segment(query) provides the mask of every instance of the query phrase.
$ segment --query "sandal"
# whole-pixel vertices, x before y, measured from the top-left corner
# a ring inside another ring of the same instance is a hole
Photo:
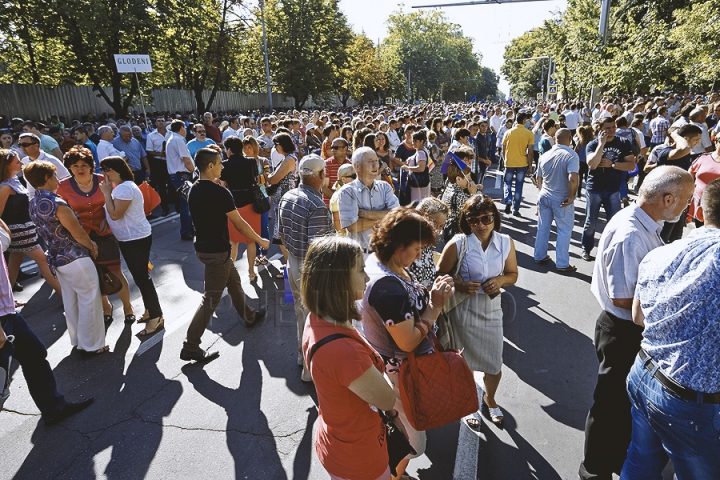
[[[140,336],[144,336],[149,335],[156,332],[164,327],[164,318],[161,316],[147,321],[147,327],[137,334]],[[153,323],[156,322],[153,327]]]
[[[485,415],[494,424],[499,428],[503,428],[504,417],[503,413],[499,406],[491,408],[487,403],[485,399],[487,395],[484,395],[481,407],[483,415]]]
[[[106,326],[112,323],[113,319],[114,306],[111,303],[111,310],[110,314],[103,314],[103,319]]]
[[[482,423],[481,420],[474,417],[470,417],[466,419],[466,423],[470,429],[477,431],[480,431]]]
[[[109,351],[109,345],[105,345],[105,346],[97,350],[93,351],[88,351],[81,349],[77,349],[81,356],[85,358],[90,358],[95,356],[101,354],[105,353]]]
[[[146,309],[145,311],[141,317],[142,318],[137,319],[137,323],[146,323],[150,320],[149,313]]]
[[[132,324],[136,322],[136,316],[133,314],[127,314],[129,315],[125,315],[124,323],[127,324]]]
[[[252,274],[254,275],[249,275],[249,279],[250,283],[252,283],[256,282],[257,278],[257,274]]]

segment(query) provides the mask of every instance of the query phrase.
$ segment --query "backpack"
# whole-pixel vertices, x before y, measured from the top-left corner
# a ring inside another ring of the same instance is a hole
[[[640,154],[640,145],[638,144],[635,130],[631,128],[626,129],[617,130],[616,135],[622,138],[624,138],[630,141],[631,145],[632,154],[636,157]]]

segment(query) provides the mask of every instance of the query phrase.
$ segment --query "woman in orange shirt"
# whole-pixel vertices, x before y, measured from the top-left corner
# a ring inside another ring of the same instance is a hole
[[[304,332],[303,353],[317,391],[319,406],[319,414],[315,445],[320,461],[332,479],[373,480],[391,480],[384,422],[373,408],[389,411],[388,416],[397,420],[397,411],[393,410],[395,395],[392,388],[383,376],[384,368],[383,360],[353,326],[352,321],[361,319],[355,301],[363,298],[367,277],[364,271],[363,251],[359,244],[347,238],[333,236],[316,239],[309,247],[302,273],[301,291],[304,303],[310,311]],[[334,333],[344,336],[323,344],[312,353],[316,344]]]
[[[76,213],[84,230],[98,246],[98,256],[95,260],[97,264],[107,267],[114,276],[119,279],[122,284],[122,288],[118,294],[123,304],[125,323],[133,324],[136,320],[130,298],[128,283],[121,269],[119,244],[108,226],[104,207],[106,199],[98,186],[104,176],[94,173],[95,164],[92,152],[84,146],[74,146],[64,156],[64,163],[71,175],[59,183],[57,194],[63,198]],[[102,296],[104,324],[109,325],[113,319],[113,307],[107,296]]]

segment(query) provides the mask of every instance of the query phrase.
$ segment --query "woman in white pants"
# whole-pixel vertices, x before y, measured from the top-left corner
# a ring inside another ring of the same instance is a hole
[[[109,350],[109,346],[105,345],[105,332],[98,276],[92,258],[97,257],[97,246],[83,229],[75,213],[60,196],[54,193],[58,186],[58,180],[55,174],[56,167],[47,161],[35,161],[24,168],[24,178],[37,190],[30,202],[30,214],[39,234],[43,237],[47,245],[47,260],[50,267],[57,277],[62,289],[62,295],[68,331],[73,346],[77,346],[79,352],[85,355],[101,354]]]

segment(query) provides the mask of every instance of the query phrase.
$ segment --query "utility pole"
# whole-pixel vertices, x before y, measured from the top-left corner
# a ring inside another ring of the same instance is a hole
[[[410,66],[408,66],[408,71],[407,82],[408,86],[407,95],[407,103],[410,104],[411,100],[411,73]]]
[[[272,89],[269,64],[268,50],[265,19],[264,14],[264,0],[259,0],[259,5],[261,13],[261,19],[263,39],[264,49],[264,56],[266,76],[268,103],[270,113],[272,113],[273,109]]]

